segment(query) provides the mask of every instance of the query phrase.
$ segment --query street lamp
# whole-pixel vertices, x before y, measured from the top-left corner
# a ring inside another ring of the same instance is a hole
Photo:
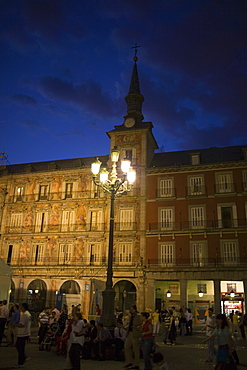
[[[100,169],[101,163],[97,157],[96,161],[91,165],[91,169],[93,176],[93,180],[95,185],[103,189],[104,192],[110,194],[110,221],[109,234],[108,257],[106,288],[102,293],[103,297],[103,302],[101,319],[105,326],[110,327],[114,326],[115,322],[114,309],[114,301],[115,293],[113,287],[113,267],[112,269],[113,261],[113,246],[114,224],[114,202],[116,195],[130,191],[135,180],[136,176],[136,172],[130,167],[131,161],[127,159],[123,159],[121,162],[122,176],[118,179],[117,168],[117,164],[119,157],[119,151],[115,146],[111,152],[112,170],[111,168],[110,178],[108,178],[109,173],[106,168]]]

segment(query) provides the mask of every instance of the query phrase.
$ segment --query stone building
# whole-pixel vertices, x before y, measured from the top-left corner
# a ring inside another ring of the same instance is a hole
[[[129,89],[126,99],[127,111],[123,122],[107,133],[109,137],[110,151],[116,146],[120,152],[120,159],[127,157],[136,171],[137,179],[131,191],[115,199],[115,219],[113,265],[113,279],[115,294],[115,303],[124,311],[135,301],[140,310],[162,306],[191,307],[199,322],[209,306],[214,306],[216,310],[245,309],[247,282],[247,261],[245,252],[247,231],[247,146],[202,149],[167,153],[155,153],[158,147],[152,132],[153,123],[144,121],[142,110],[143,97],[140,91],[136,56]],[[17,302],[28,300],[33,311],[39,311],[45,306],[81,303],[85,314],[93,314],[96,302],[101,306],[106,277],[109,230],[109,197],[92,181],[91,164],[96,158],[82,158],[16,165],[4,165],[0,167],[0,179],[1,233],[0,256],[13,270],[11,300]],[[111,166],[110,155],[98,156],[105,168]]]

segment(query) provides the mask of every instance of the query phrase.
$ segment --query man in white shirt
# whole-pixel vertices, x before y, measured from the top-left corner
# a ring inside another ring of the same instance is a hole
[[[4,332],[5,327],[7,320],[9,317],[9,311],[7,307],[7,300],[3,300],[0,306],[0,347],[1,345],[1,344]]]
[[[126,331],[123,327],[123,323],[122,320],[118,319],[117,322],[116,326],[114,329],[114,335],[115,353],[115,360],[117,361],[121,361],[123,356],[120,355],[124,347],[124,343],[126,335]]]
[[[206,335],[207,337],[211,337],[216,327],[216,319],[214,315],[213,314],[213,309],[211,308],[208,309],[208,314],[205,325],[202,329],[202,330],[206,330]],[[211,362],[213,361],[214,349],[214,337],[212,337],[212,338],[208,340],[208,360],[207,358],[206,362]]]
[[[27,303],[22,303],[20,307],[20,309],[22,312],[19,323],[17,324],[10,324],[13,326],[18,328],[17,337],[17,341],[16,346],[18,353],[18,363],[19,364],[14,367],[19,368],[24,367],[24,363],[27,358],[25,354],[25,345],[30,335],[31,325],[31,315],[29,311],[28,312],[28,307]]]

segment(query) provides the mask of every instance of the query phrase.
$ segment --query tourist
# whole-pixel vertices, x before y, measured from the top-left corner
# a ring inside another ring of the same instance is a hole
[[[31,315],[29,311],[28,312],[28,307],[27,303],[22,303],[20,307],[22,314],[20,318],[20,320],[18,324],[12,323],[11,325],[18,328],[17,331],[17,339],[16,346],[18,353],[18,363],[19,364],[14,367],[20,368],[18,367],[24,367],[24,362],[28,359],[26,355],[25,354],[25,345],[28,340],[30,336],[31,324]]]
[[[208,357],[206,360],[206,362],[211,362],[213,361],[214,349],[214,338],[213,334],[216,327],[216,319],[214,315],[213,314],[213,310],[214,309],[210,308],[208,310],[208,315],[206,320],[205,325],[202,329],[203,330],[201,331],[206,330],[206,337],[210,337],[207,342],[208,342]]]
[[[160,313],[158,308],[157,307],[155,311],[152,315],[153,327],[153,333],[154,335],[158,335],[160,330],[160,319],[161,321]]]
[[[141,344],[144,362],[144,370],[152,370],[151,354],[154,344],[154,340],[152,323],[150,318],[150,314],[147,312],[143,312],[141,313],[142,327],[142,346]]]
[[[168,366],[167,362],[165,362],[163,354],[162,354],[159,352],[158,352],[153,355],[153,361],[158,367],[159,365],[159,370],[169,370],[169,366]]]
[[[80,370],[80,355],[84,342],[84,337],[85,333],[84,328],[84,320],[83,322],[81,313],[77,312],[73,317],[72,329],[70,335],[70,344],[71,344],[69,352],[69,357],[72,365],[72,369],[75,370]]]
[[[215,369],[220,370],[232,354],[232,342],[231,335],[226,317],[224,314],[219,314],[216,316],[216,320],[217,326],[214,331],[212,336],[210,336],[202,342],[206,342],[210,340],[213,336],[217,338],[218,345],[217,358],[217,363]]]
[[[112,336],[109,330],[109,329],[104,326],[103,327],[103,323],[99,322],[97,324],[97,335],[93,342],[93,349],[95,354],[95,358],[101,361],[104,361],[106,357],[105,358],[106,352],[106,347],[112,343]]]
[[[12,308],[12,311],[11,318],[8,325],[7,338],[8,342],[7,346],[14,345],[12,346],[16,346],[17,336],[17,328],[11,325],[12,323],[17,324],[19,323],[20,319],[20,315],[19,306],[18,304],[14,304]]]
[[[114,342],[113,342],[115,345],[115,359],[116,361],[120,361],[122,360],[121,355],[123,349],[126,336],[126,331],[123,326],[123,323],[121,319],[119,319],[118,318],[116,327],[114,329]]]
[[[125,359],[127,363],[124,367],[131,369],[139,369],[140,355],[140,350],[139,343],[142,333],[141,319],[140,315],[137,311],[137,309],[136,305],[132,305],[130,309],[130,314],[131,314],[129,323],[127,327],[125,344],[124,348],[125,354]],[[133,361],[133,355],[134,357],[134,364]]]
[[[0,347],[1,345],[3,336],[6,324],[9,317],[9,311],[7,307],[7,300],[2,300],[0,306]]]

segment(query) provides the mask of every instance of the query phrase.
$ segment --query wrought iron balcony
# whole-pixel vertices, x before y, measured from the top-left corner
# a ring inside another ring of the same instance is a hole
[[[179,221],[175,222],[167,221],[161,222],[149,223],[147,231],[150,232],[164,232],[174,230],[172,231],[187,230],[193,230],[222,229],[226,229],[233,228],[231,229],[246,228],[247,226],[247,219],[223,219],[221,220],[203,220],[183,221]]]
[[[247,257],[241,257],[230,256],[226,257],[219,257],[199,258],[195,259],[191,258],[174,258],[170,257],[168,262],[167,259],[148,259],[147,264],[148,267],[157,267],[172,268],[170,269],[176,268],[187,267],[191,268],[192,267],[197,268],[221,267],[219,266],[225,267],[229,267],[234,266],[235,269],[237,265],[238,266],[247,266]]]
[[[235,183],[216,183],[215,186],[215,193],[217,194],[221,194],[234,193],[236,188],[236,187]]]

